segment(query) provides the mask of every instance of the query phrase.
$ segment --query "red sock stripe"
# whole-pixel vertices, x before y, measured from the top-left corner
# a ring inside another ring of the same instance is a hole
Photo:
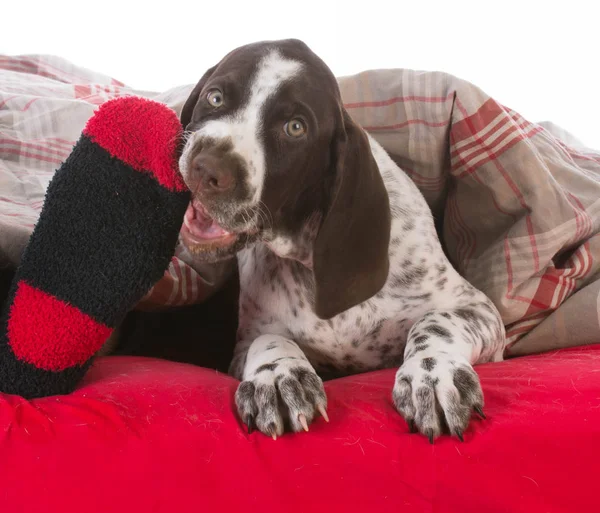
[[[178,170],[177,149],[182,133],[182,127],[174,111],[163,104],[139,97],[121,97],[102,104],[87,124],[83,133],[111,154],[138,171],[151,172],[159,183],[167,189],[179,192],[188,190]]]
[[[16,357],[41,369],[52,371],[60,371],[73,366],[83,364],[100,349],[111,333],[112,329],[96,321],[76,308],[40,290],[30,286],[25,281],[20,281],[9,314],[7,333],[10,346]]]

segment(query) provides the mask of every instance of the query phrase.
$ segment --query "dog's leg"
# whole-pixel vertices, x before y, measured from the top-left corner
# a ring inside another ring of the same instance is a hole
[[[444,431],[454,434],[460,439],[469,422],[473,410],[483,417],[484,400],[479,380],[472,366],[478,363],[501,360],[505,341],[504,328],[498,313],[489,300],[484,299],[451,309],[430,311],[413,325],[408,335],[403,364],[397,372],[393,393],[395,406],[407,422],[411,431],[417,430],[426,435],[431,442]]]
[[[280,335],[261,335],[250,344],[239,343],[236,349],[236,354],[230,372],[243,382],[239,385],[235,398],[237,409],[243,421],[248,427],[249,432],[256,428],[263,433],[274,438],[283,434],[286,428],[292,431],[308,430],[308,426],[319,411],[327,420],[326,411],[327,401],[322,382],[302,351],[296,343]]]

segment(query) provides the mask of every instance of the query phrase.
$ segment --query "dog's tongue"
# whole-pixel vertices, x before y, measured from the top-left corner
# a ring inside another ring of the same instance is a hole
[[[230,235],[230,233],[218,225],[207,213],[202,204],[195,200],[190,203],[184,217],[184,224],[192,235],[199,239],[215,239]]]

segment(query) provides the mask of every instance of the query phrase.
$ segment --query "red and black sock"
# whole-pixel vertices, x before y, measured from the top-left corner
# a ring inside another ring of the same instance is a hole
[[[110,101],[102,105],[89,121],[71,154],[55,174],[48,188],[43,208],[14,279],[0,326],[0,392],[15,394],[29,398],[68,393],[73,390],[88,368],[92,358],[126,314],[162,276],[172,257],[189,198],[189,192],[178,171],[176,155],[182,129],[175,113],[162,104],[141,98],[129,97]]]

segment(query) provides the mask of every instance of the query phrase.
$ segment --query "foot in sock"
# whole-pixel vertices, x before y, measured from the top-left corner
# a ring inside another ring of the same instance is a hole
[[[110,101],[102,105],[89,121],[71,154],[55,174],[48,188],[43,208],[15,276],[0,324],[0,392],[15,394],[30,398],[71,392],[86,372],[94,355],[125,316],[162,276],[172,257],[190,195],[178,171],[176,155],[182,129],[176,114],[163,105],[146,99],[128,97]]]

